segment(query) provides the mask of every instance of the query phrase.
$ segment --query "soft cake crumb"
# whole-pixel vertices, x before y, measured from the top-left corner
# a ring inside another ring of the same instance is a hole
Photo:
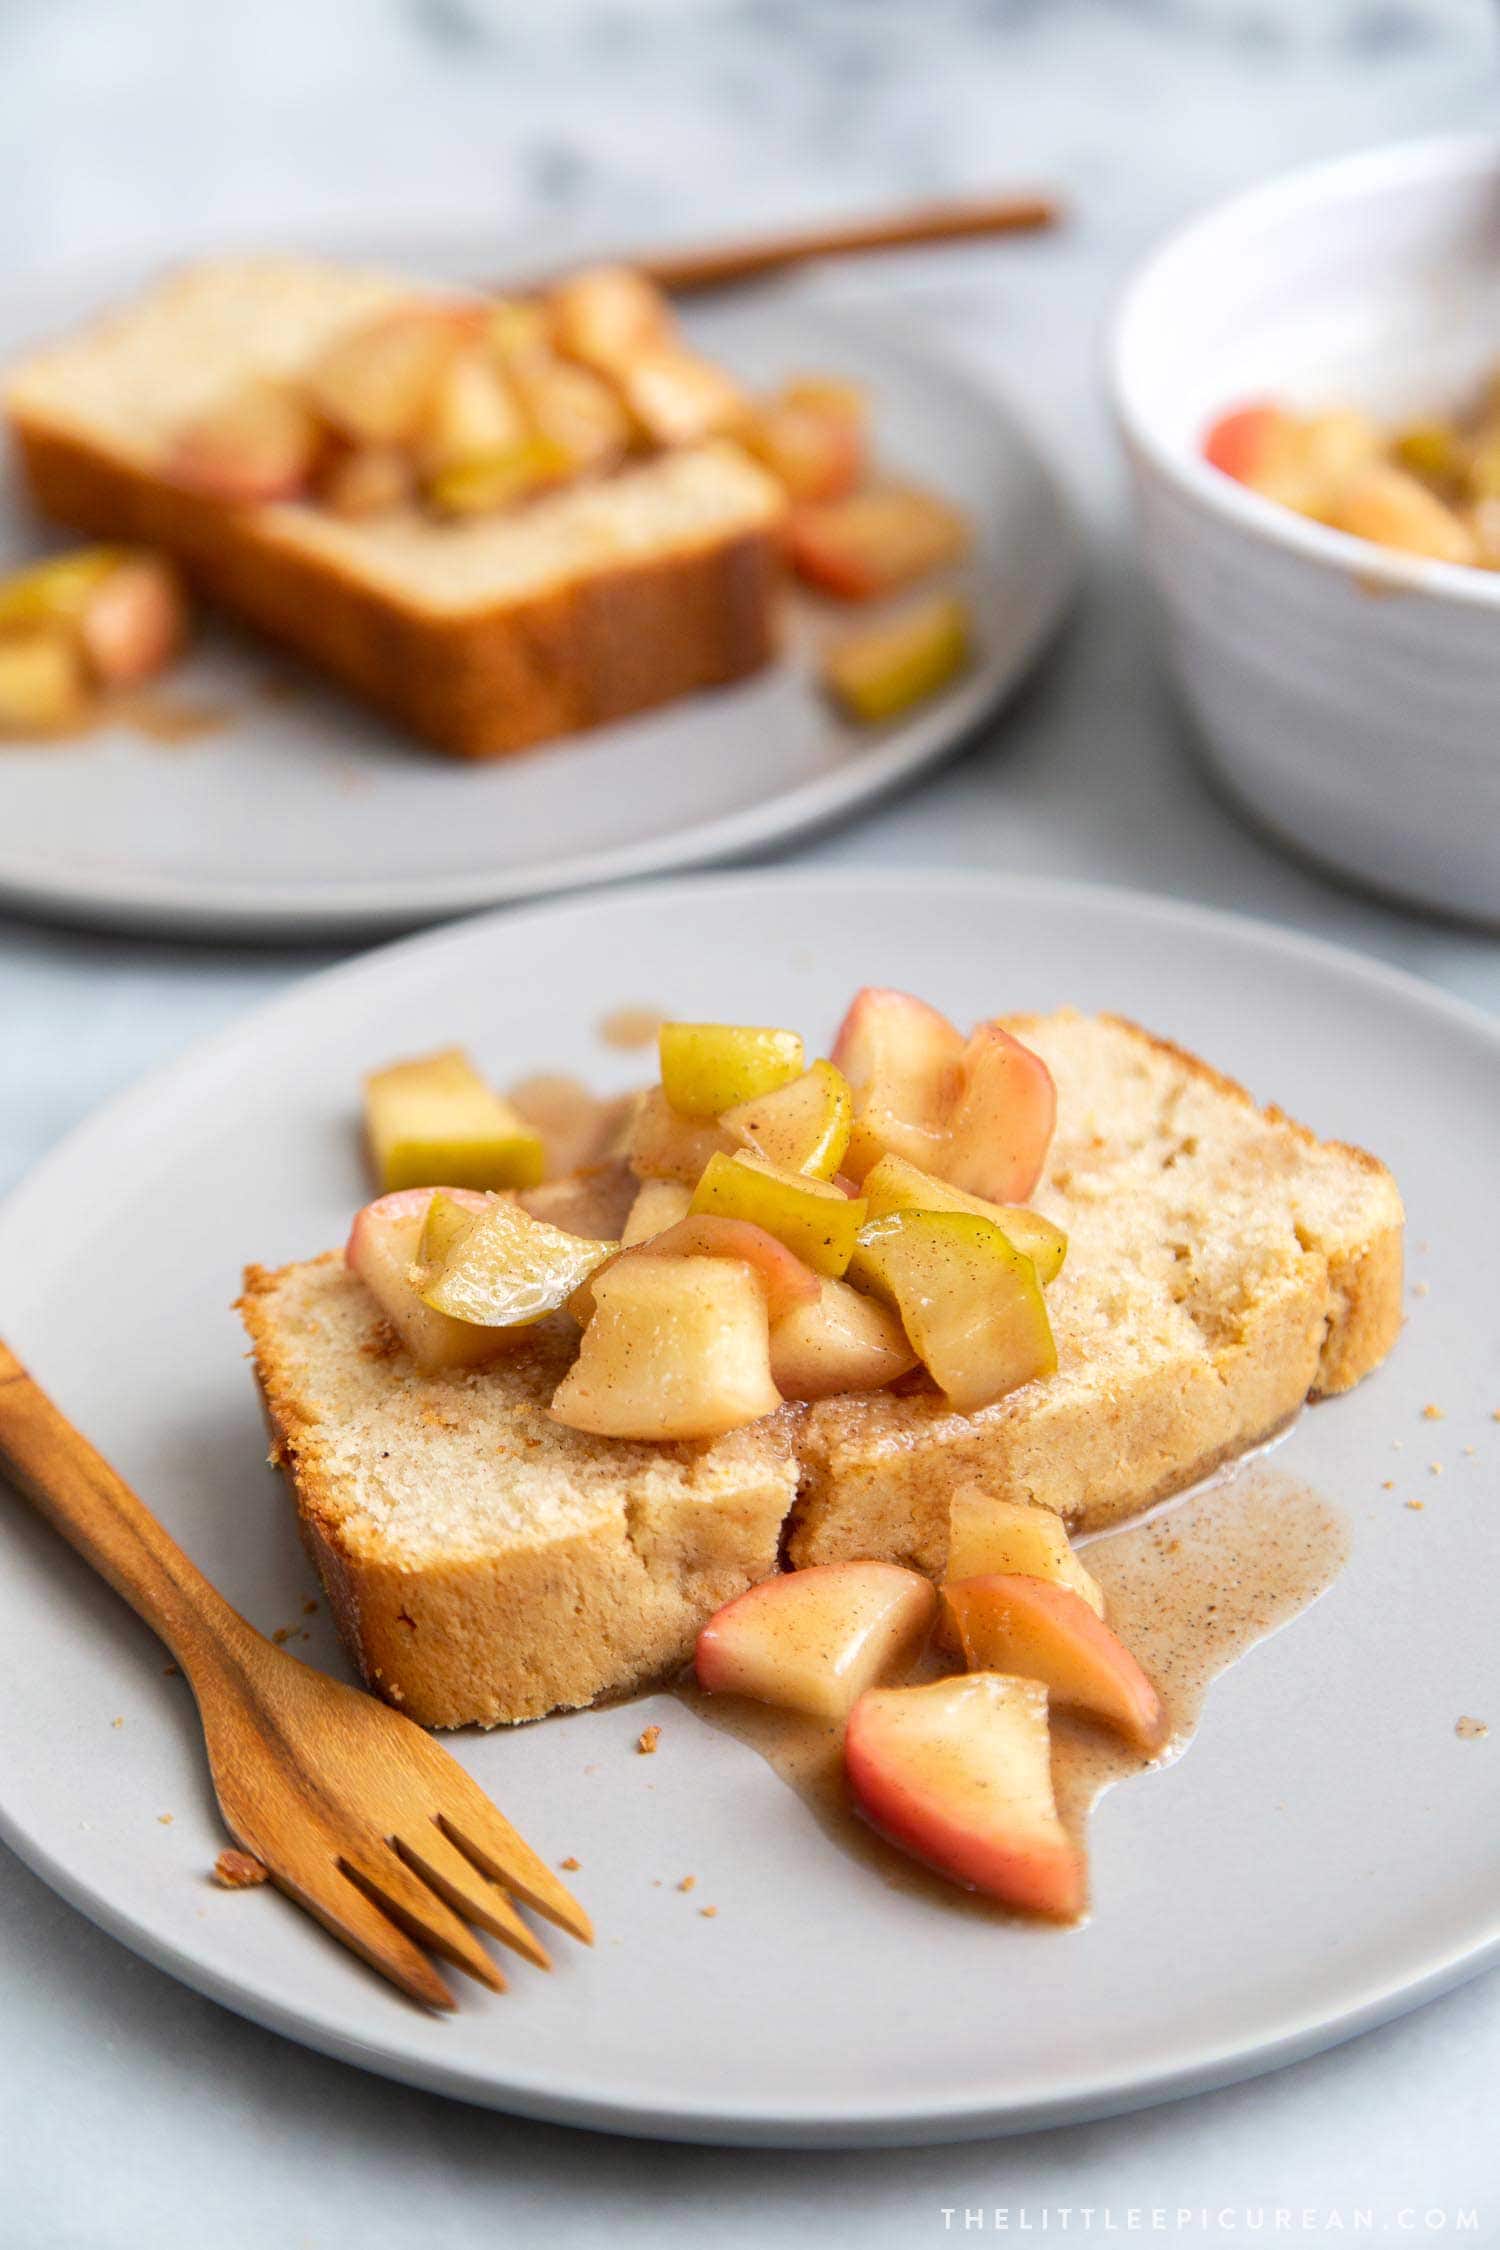
[[[114,1718],[111,1722],[112,1728],[119,1729],[123,1727],[124,1721],[123,1715]]]
[[[171,1825],[174,1820],[174,1816],[169,1812],[158,1816],[159,1825]]]
[[[252,1855],[237,1849],[224,1849],[218,1856],[214,1864],[213,1879],[219,1886],[228,1889],[250,1888],[263,1884],[268,1880],[268,1870],[260,1860]]]
[[[659,1724],[647,1725],[637,1740],[636,1747],[639,1754],[644,1755],[654,1754],[657,1750],[662,1730]]]
[[[712,1905],[703,1907],[699,1910],[702,1918],[716,1918],[718,1911],[717,1907]]]
[[[581,1866],[580,1860],[574,1855],[570,1855],[558,1862],[562,1870],[571,1872],[578,1871]]]
[[[1382,1489],[1386,1491],[1394,1490],[1394,1480],[1384,1480],[1382,1484]]]
[[[1443,1465],[1440,1461],[1434,1460],[1428,1464],[1430,1474],[1437,1477],[1443,1473]]]
[[[1419,1298],[1425,1298],[1429,1293],[1429,1284],[1425,1281],[1418,1281],[1412,1288],[1412,1295]]]
[[[1465,1714],[1456,1721],[1454,1732],[1462,1739],[1480,1739],[1488,1735],[1489,1730],[1487,1722]]]
[[[303,1601],[302,1609],[303,1615],[308,1616],[316,1614],[319,1609],[319,1603],[317,1599],[311,1597]]]
[[[687,1893],[695,1889],[696,1877],[692,1875],[687,1875],[680,1880],[677,1887],[680,1892]]]
[[[1444,1410],[1435,1403],[1429,1402],[1422,1409],[1423,1419],[1430,1421],[1439,1421],[1445,1418]]]
[[[1420,1499],[1408,1499],[1404,1505],[1409,1509],[1415,1511],[1419,1511],[1423,1509],[1426,1504]]]

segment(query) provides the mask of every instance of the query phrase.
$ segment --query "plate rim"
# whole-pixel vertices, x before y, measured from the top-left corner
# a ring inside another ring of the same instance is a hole
[[[38,871],[0,851],[0,908],[74,926],[208,939],[301,942],[389,935],[503,906],[732,862],[819,833],[885,798],[964,750],[981,728],[1019,693],[1067,622],[1078,599],[1087,555],[1081,515],[1058,467],[1006,385],[940,339],[914,342],[885,308],[780,288],[763,298],[771,321],[795,318],[863,340],[873,352],[909,370],[930,371],[978,417],[1001,427],[1036,479],[1051,529],[1053,585],[1007,663],[985,657],[934,704],[879,732],[831,772],[813,775],[769,798],[653,838],[557,857],[528,867],[383,881],[358,877],[284,885],[259,879],[205,882],[134,869]],[[207,253],[188,250],[179,256],[80,261],[74,269],[23,269],[0,289],[0,308],[32,291],[61,300],[107,269],[117,291],[142,275]],[[423,227],[404,242],[393,228],[385,255],[392,264],[421,254],[448,259],[467,236]],[[375,257],[379,231],[329,229],[324,254]],[[677,701],[698,706],[699,722],[710,738],[717,724],[713,698],[747,681]],[[293,247],[295,235],[260,248]],[[349,706],[362,722],[367,716],[353,697]]]
[[[987,2103],[960,2094],[919,2104],[894,2096],[794,2105],[782,2110],[720,2097],[663,2109],[590,2087],[576,2070],[563,2075],[530,2067],[519,2085],[494,2072],[401,2050],[399,2011],[391,2010],[391,2034],[373,2041],[320,2012],[301,2013],[199,1962],[190,1951],[71,1875],[6,1796],[0,1774],[0,1838],[54,1891],[134,1952],[234,2012],[315,2050],[389,2078],[516,2115],[629,2136],[729,2145],[844,2147],[996,2137],[1119,2114],[1257,2076],[1340,2043],[1445,1993],[1500,1961],[1500,1920],[1475,1942],[1452,1945],[1414,1976],[1386,1968],[1367,1978],[1334,2015],[1310,2012],[1247,2048],[1242,2037],[1202,2039],[1192,2051],[1145,2071],[1073,2076],[1030,2103]],[[651,910],[665,897],[690,905],[731,894],[846,893],[875,889],[905,897],[937,890],[949,908],[956,894],[1000,894],[1021,903],[1091,906],[1185,932],[1225,934],[1290,961],[1310,961],[1337,977],[1435,1015],[1500,1058],[1500,1019],[1411,972],[1263,918],[1107,883],[929,867],[887,870],[797,868],[703,875],[542,902],[528,911],[541,920]],[[515,937],[516,916],[499,909],[394,941],[347,962],[306,975],[143,1076],[81,1122],[0,1201],[0,1252],[33,1198],[45,1198],[56,1175],[134,1126],[179,1085],[223,1066],[235,1047],[260,1040],[278,1021],[361,979],[379,979],[387,958],[462,949],[491,925]]]

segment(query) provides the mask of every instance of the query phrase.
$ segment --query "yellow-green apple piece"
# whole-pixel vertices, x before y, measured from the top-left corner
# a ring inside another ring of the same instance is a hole
[[[967,605],[953,595],[926,596],[883,624],[841,639],[824,658],[824,680],[833,697],[853,717],[867,724],[881,724],[938,692],[963,669],[968,657],[971,635]]]
[[[668,1178],[694,1188],[715,1152],[732,1153],[737,1145],[716,1122],[684,1118],[671,1107],[661,1086],[652,1087],[641,1097],[630,1126],[627,1154],[633,1171],[643,1180]]]
[[[905,1211],[869,1223],[860,1231],[852,1276],[857,1284],[872,1288],[894,1306],[913,1348],[952,1406],[962,1412],[978,1411],[1026,1382],[1056,1370],[1056,1349],[1036,1269],[992,1222],[968,1213]]]
[[[654,1257],[633,1250],[593,1280],[595,1314],[583,1331],[578,1357],[552,1400],[552,1417],[570,1427],[601,1436],[665,1442],[713,1438],[774,1411],[780,1403],[769,1369],[769,1326],[764,1290],[746,1265],[724,1257]]]
[[[345,1251],[346,1263],[366,1287],[419,1368],[430,1371],[481,1364],[509,1348],[509,1331],[479,1327],[450,1317],[424,1304],[409,1278],[434,1190],[418,1187],[380,1198],[357,1213]],[[459,1187],[448,1192],[451,1200],[475,1213],[486,1208],[486,1196]]]
[[[816,1301],[795,1307],[773,1320],[771,1332],[771,1369],[778,1389],[785,1398],[805,1401],[883,1387],[913,1369],[918,1362],[897,1316],[887,1305],[840,1280],[822,1277]]]
[[[688,1214],[692,1201],[692,1188],[685,1183],[670,1179],[648,1179],[639,1183],[621,1235],[622,1248],[633,1248],[661,1233]]]
[[[151,554],[118,547],[91,547],[49,559],[0,581],[0,632],[49,625],[64,625],[74,637],[92,677],[104,687],[133,685],[159,672],[175,653],[186,632],[186,609],[180,582],[170,565]]]
[[[1109,1725],[1149,1755],[1161,1750],[1170,1728],[1158,1693],[1131,1653],[1079,1594],[1048,1578],[1002,1573],[944,1585],[944,1601],[971,1670],[1010,1672],[1042,1683],[1056,1705],[1078,1709]]]
[[[463,1050],[454,1048],[397,1063],[367,1075],[364,1081],[365,1125],[381,1191],[442,1184],[487,1189],[536,1186],[543,1178],[544,1154],[542,1139],[509,1104],[487,1085]]]
[[[865,1216],[863,1198],[851,1198],[833,1184],[780,1169],[744,1152],[730,1157],[714,1155],[694,1191],[693,1212],[749,1220],[775,1236],[816,1272],[836,1279],[845,1271]]]
[[[662,1088],[674,1112],[692,1119],[714,1119],[729,1109],[772,1092],[798,1077],[804,1069],[804,1044],[797,1033],[779,1028],[712,1023],[664,1022],[659,1033]]]
[[[700,1631],[694,1655],[698,1682],[707,1692],[736,1694],[829,1719],[843,1719],[863,1692],[918,1653],[938,1610],[935,1589],[921,1574],[881,1561],[853,1561],[780,1574],[757,1584],[719,1610]]]
[[[871,1689],[853,1706],[845,1736],[846,1771],[855,1806],[874,1828],[897,1846],[960,1885],[987,1893],[1022,1911],[1065,1921],[1076,1919],[1085,1901],[1084,1864],[1058,1816],[1051,1778],[1047,1691],[1035,1680],[982,1672],[915,1687]]]
[[[442,368],[421,416],[415,444],[418,467],[425,476],[435,476],[456,465],[505,452],[523,445],[530,434],[521,406],[505,377],[477,343],[451,356]]]
[[[629,1248],[622,1244],[617,1258],[656,1256],[677,1258],[715,1256],[737,1259],[755,1274],[765,1295],[769,1317],[773,1323],[794,1309],[817,1300],[820,1279],[778,1239],[751,1222],[717,1216],[688,1214],[662,1231]],[[612,1260],[584,1282],[569,1300],[569,1309],[585,1328],[596,1310],[592,1284],[617,1261]]]
[[[819,1059],[808,1070],[772,1092],[726,1109],[719,1120],[724,1130],[740,1145],[785,1170],[831,1180],[845,1162],[853,1120],[852,1096],[843,1075],[827,1062]]]
[[[1021,1206],[994,1204],[937,1178],[897,1155],[886,1155],[866,1175],[863,1186],[871,1220],[904,1210],[969,1211],[998,1225],[1016,1249],[1033,1261],[1043,1287],[1053,1280],[1065,1261],[1068,1238],[1063,1231],[1038,1213]]]
[[[857,1182],[887,1150],[929,1169],[944,1143],[949,1107],[964,1043],[961,1033],[938,1011],[910,995],[892,989],[868,987],[858,992],[844,1019],[831,1052],[831,1061],[849,1083],[855,1115],[844,1167]]]
[[[62,626],[29,627],[0,636],[0,732],[44,733],[66,727],[83,715],[87,698],[83,666],[72,636]]]
[[[1056,1121],[1055,1086],[1043,1060],[997,1022],[978,1025],[963,1049],[947,1124],[947,1139],[937,1171],[955,1186],[998,1204],[1023,1204],[1039,1181]]]
[[[949,1546],[945,1577],[953,1583],[998,1574],[1020,1574],[1052,1580],[1073,1590],[1101,1618],[1106,1612],[1103,1592],[1072,1547],[1062,1520],[1049,1508],[989,1493],[975,1483],[957,1487],[949,1502]]]
[[[616,1241],[589,1241],[533,1218],[509,1197],[492,1197],[461,1231],[453,1227],[446,1211],[438,1222],[437,1255],[424,1263],[420,1243],[411,1276],[421,1300],[435,1310],[488,1328],[527,1326],[564,1305],[584,1280],[617,1251]]]

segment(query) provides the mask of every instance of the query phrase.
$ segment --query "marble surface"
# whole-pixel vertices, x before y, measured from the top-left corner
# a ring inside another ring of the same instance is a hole
[[[257,7],[76,0],[0,10],[0,225],[10,266],[141,249],[492,214],[496,238],[628,243],[1003,181],[1056,183],[1075,215],[1053,238],[823,272],[794,286],[890,303],[1010,389],[1067,475],[1091,532],[1090,583],[1067,639],[1001,727],[925,788],[796,855],[820,863],[1018,868],[1142,886],[1258,914],[1377,953],[1483,1006],[1500,1009],[1500,943],[1338,891],[1246,830],[1203,781],[1153,663],[1097,368],[1101,323],[1132,260],[1196,203],[1308,156],[1492,119],[1500,76],[1495,19],[1479,0],[831,0],[406,1],[264,0]],[[1261,2082],[1122,2121],[976,2148],[781,2158],[637,2145],[516,2123],[369,2080],[228,2017],[111,1944],[0,1853],[0,2240],[11,2250],[194,2250],[211,2241],[386,2250],[508,2243],[921,2246],[956,2234],[1158,2232],[1183,2240],[1316,2239],[1364,2228],[1374,2240],[1445,2231],[1500,2242],[1500,1980],[1491,1977],[1350,2047]],[[331,955],[127,943],[0,919],[0,1191],[110,1093]]]

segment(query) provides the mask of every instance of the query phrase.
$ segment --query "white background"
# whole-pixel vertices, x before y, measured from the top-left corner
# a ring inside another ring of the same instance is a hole
[[[380,219],[492,218],[498,246],[533,227],[616,245],[1012,181],[1056,184],[1074,209],[1068,230],[1048,239],[844,269],[797,285],[894,302],[1012,390],[1064,471],[1093,535],[1086,601],[1061,649],[996,734],[919,793],[797,856],[828,863],[948,864],[1099,877],[1236,907],[1345,940],[1500,1008],[1497,941],[1389,910],[1332,888],[1243,829],[1205,786],[1153,667],[1097,369],[1100,324],[1127,268],[1163,229],[1205,199],[1309,156],[1494,118],[1500,71],[1493,13],[1473,0],[749,0],[733,6],[569,0],[256,0],[0,0],[0,245],[8,268]],[[950,2150],[780,2156],[655,2147],[515,2123],[362,2077],[235,2020],[128,1956],[0,1853],[0,2250],[197,2250],[212,2245],[428,2250],[474,2245],[917,2246],[1031,2230],[1037,2239],[1118,2231],[1171,2241],[1291,2239],[1437,2239],[1477,2208],[1469,2241],[1500,2242],[1500,1980],[1492,1977],[1351,2047],[1261,2082],[1114,2123]],[[110,1092],[329,956],[114,941],[0,920],[0,1190]]]

